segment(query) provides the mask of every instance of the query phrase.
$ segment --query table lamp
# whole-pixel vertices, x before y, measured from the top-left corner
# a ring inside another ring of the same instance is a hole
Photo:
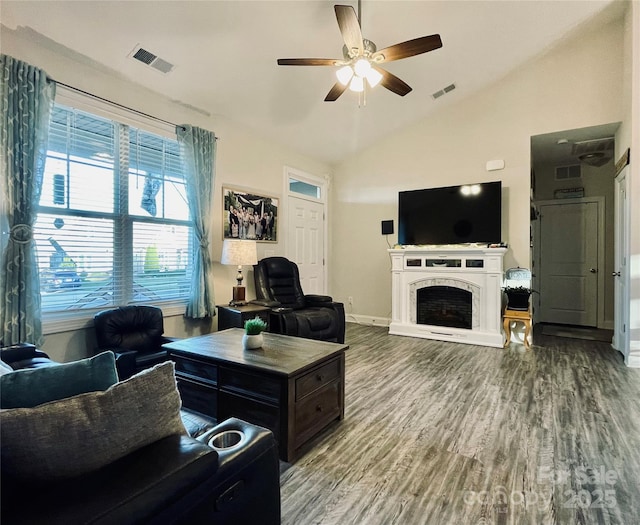
[[[242,265],[253,265],[257,264],[257,246],[256,242],[251,240],[229,239],[224,239],[221,260],[221,264],[232,265],[237,265],[238,272],[236,276],[237,285],[233,287],[233,298],[229,304],[233,306],[237,306],[245,304],[245,287],[241,285],[243,280],[242,269]]]

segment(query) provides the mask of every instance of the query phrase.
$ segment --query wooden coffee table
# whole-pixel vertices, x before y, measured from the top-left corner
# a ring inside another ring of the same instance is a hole
[[[207,335],[175,341],[164,345],[175,363],[178,386],[185,407],[213,417],[221,421],[233,416],[270,429],[278,442],[281,459],[292,462],[299,456],[301,447],[332,422],[344,419],[344,389],[346,345],[268,333],[264,333],[264,346],[257,350],[243,350],[241,341],[244,331],[236,327]]]

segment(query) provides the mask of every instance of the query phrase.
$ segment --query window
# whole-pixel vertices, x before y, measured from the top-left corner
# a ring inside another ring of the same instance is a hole
[[[321,191],[321,187],[317,185],[299,180],[291,177],[289,179],[289,192],[295,193],[311,197],[315,199],[322,199]]]
[[[98,116],[56,104],[52,113],[44,178],[34,232],[41,283],[43,314],[63,314],[86,317],[95,310],[133,303],[185,303],[189,290],[193,244],[182,164],[177,141]]]

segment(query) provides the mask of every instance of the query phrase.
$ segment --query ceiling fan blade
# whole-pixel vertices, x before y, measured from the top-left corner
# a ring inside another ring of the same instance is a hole
[[[352,6],[336,5],[334,7],[339,28],[346,46],[350,50],[354,48],[358,49],[358,55],[362,54],[364,49],[363,38],[361,32],[360,25],[357,17],[355,11]]]
[[[409,93],[413,89],[411,87],[399,78],[391,73],[381,68],[374,66],[374,69],[380,73],[383,77],[381,81],[381,85],[393,92],[401,96],[404,96]]]
[[[331,89],[323,101],[329,101],[331,102],[337,100],[348,87],[339,82],[337,82]]]
[[[334,66],[340,60],[335,59],[309,58],[286,58],[282,59],[278,59],[277,62],[278,65],[282,65],[297,66],[301,65],[306,66]]]
[[[435,34],[428,36],[422,37],[403,42],[380,50],[373,54],[372,59],[379,63],[397,60],[413,56],[434,50],[442,47],[442,42],[439,34]],[[379,57],[383,57],[381,61]]]

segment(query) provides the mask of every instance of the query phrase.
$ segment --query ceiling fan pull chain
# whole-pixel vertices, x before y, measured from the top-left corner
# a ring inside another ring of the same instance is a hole
[[[366,99],[367,89],[367,83],[365,82],[363,86],[363,91],[358,94],[358,107],[361,108],[366,107],[367,97]]]

